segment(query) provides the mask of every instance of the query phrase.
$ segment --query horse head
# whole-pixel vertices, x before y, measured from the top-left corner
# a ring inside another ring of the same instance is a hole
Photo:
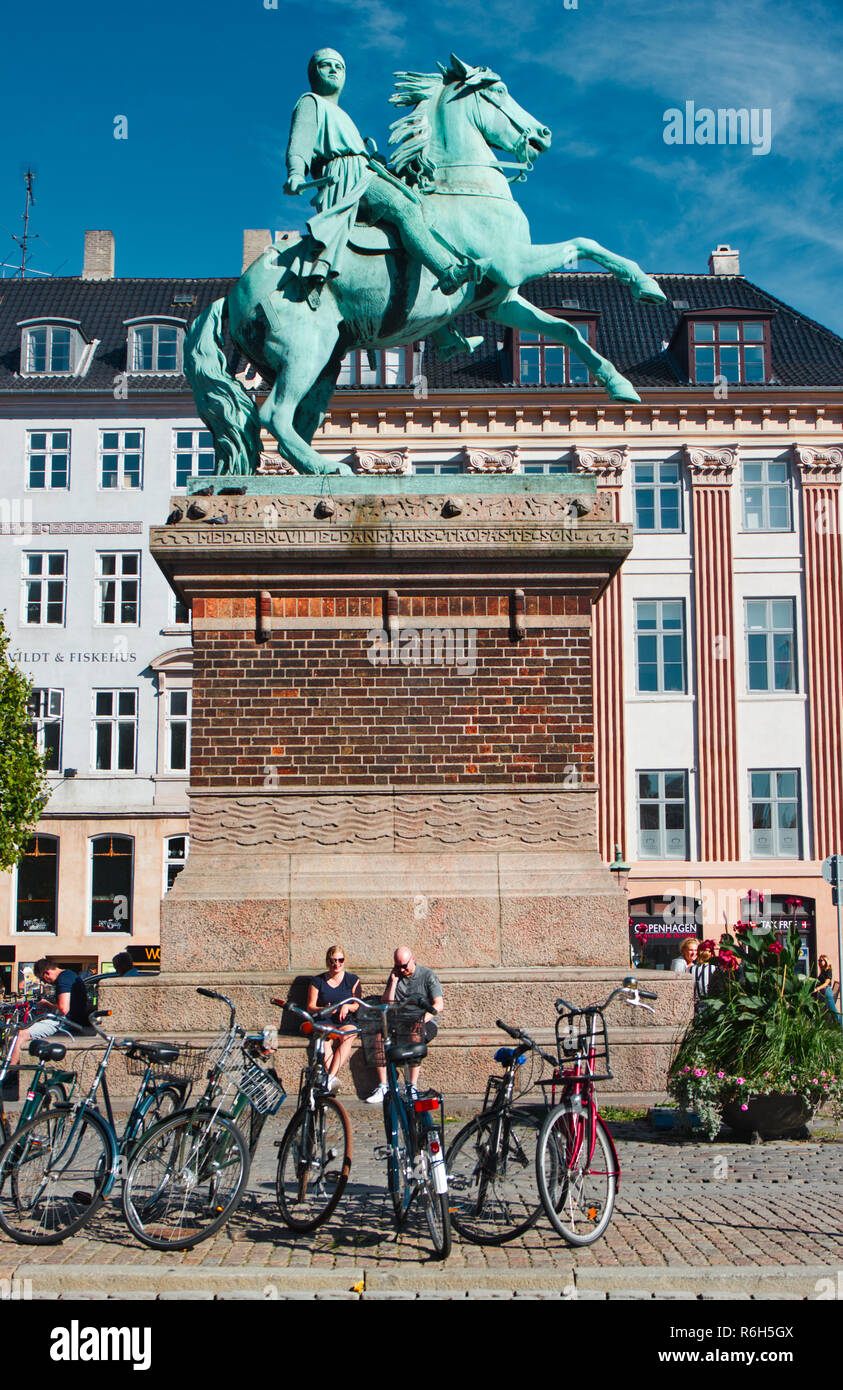
[[[466,146],[486,146],[514,154],[527,170],[536,156],[550,148],[551,131],[512,99],[500,76],[486,66],[470,67],[452,53],[448,67],[438,64],[439,74],[407,72],[397,73],[396,91],[389,100],[397,106],[412,106],[414,111],[391,125],[390,144],[398,147],[391,161],[394,169],[423,187],[438,167],[447,167],[456,152],[459,160],[467,154]],[[443,158],[444,150],[450,151],[450,159]]]
[[[446,90],[450,89],[450,100],[460,100],[470,96],[475,96],[475,123],[486,141],[492,147],[513,154],[529,165],[533,158],[549,149],[552,137],[550,129],[539,122],[513,99],[499,75],[485,66],[473,67],[464,63],[455,54],[451,54],[449,68],[441,68]]]

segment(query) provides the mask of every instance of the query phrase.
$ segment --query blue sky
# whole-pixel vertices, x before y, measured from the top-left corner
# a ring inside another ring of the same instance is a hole
[[[4,138],[0,156],[0,260],[14,260],[23,202],[22,170],[31,162],[37,172],[33,267],[65,275],[80,273],[84,229],[99,226],[115,231],[120,276],[227,275],[239,271],[243,227],[302,227],[308,206],[283,195],[284,153],[292,105],[306,86],[306,61],[315,47],[329,43],[343,51],[349,69],[343,101],[364,135],[373,135],[383,150],[393,110],[387,102],[395,69],[431,70],[453,50],[465,61],[495,67],[518,101],[553,130],[553,146],[518,193],[537,242],[589,235],[656,272],[704,272],[710,248],[723,241],[739,248],[746,277],[843,334],[843,227],[841,223],[843,8],[838,1],[796,4],[788,0],[579,0],[571,10],[560,0],[464,0],[462,6],[365,0],[265,0],[147,0],[142,6],[93,0],[78,6],[41,0],[9,10],[4,25]],[[688,101],[699,107],[767,108],[771,111],[772,147],[767,155],[753,155],[750,146],[664,144],[664,112]],[[128,119],[128,140],[112,138],[117,114]]]

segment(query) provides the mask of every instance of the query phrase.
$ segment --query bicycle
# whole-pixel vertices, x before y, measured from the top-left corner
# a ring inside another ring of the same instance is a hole
[[[326,1043],[360,1031],[355,1023],[335,1024],[322,1023],[318,1020],[335,1013],[337,1005],[311,1013],[289,1002],[287,1008],[304,1019],[301,1032],[310,1035],[307,1064],[301,1073],[296,1110],[280,1142],[276,1183],[277,1200],[282,1219],[293,1230],[304,1233],[315,1230],[330,1217],[340,1200],[347,1184],[352,1160],[352,1138],[348,1115],[341,1103],[327,1092]],[[272,1003],[284,1008],[284,1001],[273,998]]]
[[[540,1218],[542,1206],[536,1183],[536,1157],[542,1118],[536,1111],[546,1107],[515,1105],[516,1085],[522,1095],[533,1085],[532,1065],[526,1078],[518,1076],[531,1053],[556,1067],[556,1058],[542,1049],[528,1034],[497,1019],[496,1026],[518,1041],[517,1048],[501,1047],[493,1055],[504,1069],[504,1075],[489,1076],[481,1112],[457,1133],[448,1151],[446,1163],[448,1173],[452,1225],[467,1239],[481,1245],[501,1245],[525,1233]]]
[[[23,999],[0,1006],[0,1147],[6,1142],[12,1133],[37,1115],[41,1109],[66,1102],[72,1094],[77,1077],[73,1071],[50,1068],[48,1064],[64,1057],[64,1048],[59,1055],[52,1053],[47,1045],[51,1039],[36,1040],[30,1044],[29,1053],[37,1060],[32,1079],[28,1082],[24,1100],[14,1126],[10,1126],[6,1113],[2,1088],[13,1071],[19,1078],[23,1069],[11,1066],[11,1059],[19,1033],[31,1024],[32,1001]],[[80,1033],[80,1027],[63,1018],[63,1026],[68,1033]],[[58,1013],[45,1007],[43,1012]]]
[[[451,1250],[451,1227],[447,1172],[444,1155],[444,1107],[441,1093],[430,1091],[415,1095],[409,1081],[409,1068],[427,1055],[427,1042],[398,1042],[396,1035],[401,1017],[417,1021],[423,1011],[409,1001],[402,1005],[359,1002],[361,1007],[382,1013],[379,1031],[383,1036],[388,1089],[383,1105],[386,1147],[375,1155],[386,1158],[388,1182],[396,1228],[403,1229],[414,1199],[420,1199],[437,1258],[446,1258]],[[397,1067],[402,1064],[406,1070],[403,1094],[398,1085]],[[398,1016],[395,1029],[390,1029],[387,1017],[390,1011]]]
[[[92,1063],[96,1069],[89,1091],[75,1100],[52,1105],[19,1128],[0,1150],[0,1228],[20,1244],[56,1244],[77,1231],[91,1219],[110,1193],[119,1173],[149,1123],[185,1100],[190,1090],[190,1080],[167,1073],[166,1079],[153,1079],[154,1068],[172,1068],[179,1057],[179,1048],[170,1044],[145,1044],[132,1039],[117,1040],[97,1027],[95,1020],[111,1013],[105,1009],[91,1014],[88,1022],[106,1043],[105,1049],[87,1049],[75,1074],[79,1087],[85,1064]],[[143,1062],[143,1074],[122,1135],[118,1137],[106,1076],[107,1065],[115,1047]],[[64,1045],[51,1038],[32,1042],[29,1052],[46,1060],[60,1060],[67,1054]],[[105,1115],[97,1107],[96,1096],[101,1089],[105,1105]]]
[[[620,1165],[612,1137],[599,1114],[594,1094],[594,1083],[611,1078],[605,1012],[616,997],[621,995],[629,1006],[655,1011],[641,999],[657,999],[656,993],[640,990],[635,977],[626,977],[622,986],[612,991],[604,1003],[581,1009],[561,998],[556,1000],[556,1037],[559,1066],[552,1081],[540,1084],[554,1088],[553,1105],[543,1121],[536,1156],[536,1175],[543,1208],[555,1229],[571,1246],[591,1245],[605,1233],[612,1215],[620,1174]],[[555,1101],[555,1087],[561,1084],[561,1100]]]
[[[280,1108],[287,1094],[274,1070],[259,1065],[257,1058],[271,1050],[264,1033],[251,1035],[235,1023],[235,1006],[230,999],[214,991],[199,987],[197,994],[226,1003],[230,1012],[228,1029],[204,1055],[208,1084],[196,1106],[151,1127],[132,1156],[122,1193],[124,1216],[134,1235],[150,1248],[165,1250],[188,1249],[218,1231],[234,1214],[246,1191],[252,1159],[266,1119]],[[248,1139],[242,1132],[239,1121],[249,1120]]]

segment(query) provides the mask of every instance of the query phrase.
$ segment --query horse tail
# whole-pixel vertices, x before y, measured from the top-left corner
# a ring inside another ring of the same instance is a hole
[[[256,407],[246,391],[230,372],[224,350],[223,326],[226,313],[226,300],[220,297],[195,318],[185,338],[184,372],[193,391],[199,416],[211,432],[215,442],[216,474],[254,474],[260,450],[260,421]]]

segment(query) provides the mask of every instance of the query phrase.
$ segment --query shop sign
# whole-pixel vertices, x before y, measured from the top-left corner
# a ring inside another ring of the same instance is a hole
[[[673,921],[667,922],[661,919],[654,921],[639,920],[632,925],[635,937],[640,940],[651,938],[668,939],[692,936],[697,937],[697,926],[694,922],[678,923]]]

